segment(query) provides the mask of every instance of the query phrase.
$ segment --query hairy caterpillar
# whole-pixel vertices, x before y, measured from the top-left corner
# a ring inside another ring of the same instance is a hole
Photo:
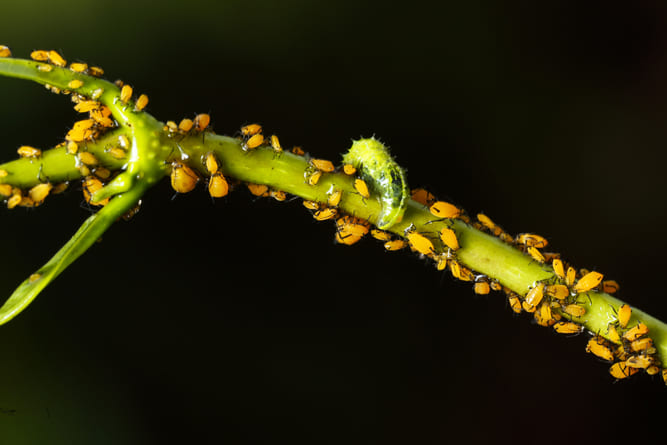
[[[369,184],[372,189],[381,196],[382,210],[379,216],[377,226],[381,229],[386,229],[401,221],[410,197],[410,191],[407,183],[405,171],[397,164],[391,156],[388,149],[379,141],[374,138],[353,141],[352,147],[343,157],[343,163],[355,166],[361,173],[362,179]]]

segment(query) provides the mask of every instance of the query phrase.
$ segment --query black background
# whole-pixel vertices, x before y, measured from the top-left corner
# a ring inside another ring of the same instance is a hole
[[[493,443],[507,438],[517,443],[648,441],[655,437],[667,392],[660,379],[642,375],[614,384],[605,364],[584,352],[586,335],[567,339],[513,314],[500,293],[476,297],[470,288],[406,252],[387,253],[370,238],[352,247],[334,245],[332,224],[315,222],[297,201],[285,204],[253,198],[243,189],[213,203],[203,188],[175,198],[167,181],[147,193],[142,211],[130,223],[120,222],[41,294],[24,313],[0,329],[0,444],[307,443]],[[15,56],[27,58],[32,49],[58,49],[68,59],[101,65],[109,79],[121,78],[151,98],[147,110],[163,121],[210,112],[216,133],[233,135],[243,123],[260,122],[286,146],[300,145],[315,156],[338,161],[354,137],[376,135],[389,145],[413,186],[423,186],[475,214],[482,210],[511,233],[532,231],[548,237],[552,247],[578,266],[598,270],[621,283],[620,297],[656,316],[667,320],[664,285],[667,204],[663,200],[667,102],[667,12],[662,2],[554,1],[536,2],[405,2],[401,5],[352,1],[98,2],[9,1],[2,3],[0,43],[11,46]],[[32,209],[0,210],[2,237],[0,292],[5,296],[63,245],[88,215],[77,190]],[[0,80],[0,130],[7,161],[23,143],[44,148],[59,142],[76,117],[67,100],[28,82],[4,78]]]

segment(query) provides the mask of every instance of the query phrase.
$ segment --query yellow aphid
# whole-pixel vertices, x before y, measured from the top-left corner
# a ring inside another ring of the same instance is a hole
[[[509,303],[512,310],[516,313],[521,313],[522,311],[522,304],[517,294],[511,294],[508,298]]]
[[[337,210],[332,208],[322,208],[324,209],[317,210],[313,215],[314,218],[319,221],[322,221],[334,218],[337,214]]]
[[[456,218],[461,215],[462,211],[457,207],[447,202],[442,201],[438,201],[429,207],[430,212],[434,215],[441,218]]]
[[[106,198],[100,202],[94,203],[91,202],[91,197],[94,193],[103,188],[103,183],[97,178],[91,176],[84,178],[83,184],[83,188],[84,198],[87,203],[98,206],[103,206],[109,203],[110,198]]]
[[[79,160],[84,164],[90,166],[94,166],[99,164],[99,161],[96,156],[89,152],[81,152],[77,155],[79,156]]]
[[[0,184],[0,195],[7,197],[11,195],[12,193],[12,186],[9,184]]]
[[[31,52],[30,57],[34,60],[42,62],[45,62],[49,60],[49,55],[47,51],[41,50],[36,50]]]
[[[311,159],[310,161],[313,166],[319,170],[323,171],[324,172],[333,172],[335,168],[332,162],[328,160],[320,159]]]
[[[309,185],[313,186],[317,184],[319,181],[323,173],[319,170],[316,170],[307,176],[306,181]]]
[[[243,144],[242,148],[245,150],[252,149],[256,148],[260,146],[264,143],[264,136],[261,134],[256,134],[251,137]]]
[[[618,325],[623,328],[627,326],[629,321],[630,321],[630,317],[632,314],[632,308],[626,304],[622,304],[618,309]]]
[[[84,84],[83,81],[82,81],[78,79],[74,79],[76,80],[71,80],[68,84],[68,88],[72,89],[76,89],[81,87]]]
[[[557,299],[562,300],[568,297],[570,293],[568,288],[564,285],[556,284],[558,285],[550,285],[546,286],[545,291],[548,295]]]
[[[555,321],[552,313],[550,304],[544,300],[538,307],[535,313],[535,318],[539,325],[547,327],[552,325]]]
[[[177,124],[173,121],[167,121],[163,128],[164,131],[168,131],[171,133],[175,132],[179,129],[178,128]]]
[[[2,178],[8,176],[8,174],[7,170],[1,169],[0,170],[0,178]]]
[[[610,341],[617,344],[621,342],[620,336],[619,336],[618,332],[613,324],[609,324],[607,328],[607,335]]]
[[[137,110],[142,110],[145,108],[149,101],[148,96],[145,94],[141,94],[137,100],[136,101],[135,106]]]
[[[453,230],[447,227],[443,227],[440,233],[440,238],[443,243],[448,247],[453,250],[457,250],[460,248],[456,234]]]
[[[118,147],[112,147],[107,150],[107,151],[110,155],[116,159],[122,159],[126,157],[126,153],[122,148]]]
[[[648,337],[643,337],[645,338],[640,338],[636,340],[631,343],[631,349],[636,352],[646,351],[652,348],[653,346],[653,341],[652,339]]]
[[[564,312],[574,317],[582,317],[586,312],[585,308],[579,305],[575,304],[569,304],[565,306],[564,305],[563,310]]]
[[[544,283],[540,283],[533,288],[529,290],[522,305],[524,310],[528,312],[534,312],[536,308],[539,304],[543,298],[544,294]]]
[[[662,375],[663,380],[667,385],[667,368],[664,368],[661,373]]]
[[[52,85],[48,84],[44,84],[44,87],[49,91],[55,94],[60,94],[61,90],[61,89]]]
[[[411,191],[411,199],[425,206],[429,207],[434,204],[437,200],[433,194],[422,188],[416,188]]]
[[[516,236],[515,241],[520,244],[523,244],[530,247],[541,248],[546,247],[548,243],[546,239],[538,235],[534,234],[527,233],[523,233]]]
[[[53,70],[53,66],[48,64],[39,64],[38,63],[37,68],[40,72],[50,72]]]
[[[336,242],[341,244],[348,245],[352,245],[362,239],[362,237],[360,236],[353,235],[351,234],[345,235],[340,232],[336,232],[335,237]]]
[[[32,273],[34,274],[31,274],[28,280],[31,283],[38,281],[41,277],[41,274],[37,273]]]
[[[369,199],[370,195],[366,182],[359,178],[356,178],[354,182],[354,187],[357,192],[364,198]]]
[[[552,263],[553,268],[556,275],[561,279],[565,279],[565,274],[563,262],[559,259],[554,259]]]
[[[408,243],[405,240],[399,239],[395,240],[391,240],[384,243],[384,248],[388,251],[393,251],[400,250],[406,247],[407,247]]]
[[[278,138],[276,135],[272,135],[270,139],[271,146],[276,153],[282,153],[283,150]]]
[[[624,361],[615,363],[610,367],[609,371],[611,375],[617,379],[623,379],[627,377],[636,373],[638,369],[631,367]]]
[[[103,180],[107,180],[111,175],[111,171],[104,167],[98,167],[94,170],[94,174],[99,178]]]
[[[0,45],[0,57],[9,57],[11,56],[11,52],[10,48],[4,45]]]
[[[626,364],[630,367],[640,369],[645,369],[649,367],[653,362],[651,358],[644,355],[637,355],[629,357],[626,361]]]
[[[357,170],[353,165],[349,164],[344,164],[343,167],[343,172],[348,175],[352,175],[356,173]]]
[[[298,146],[294,146],[291,151],[292,153],[296,155],[301,156],[305,155],[305,151],[300,147]]]
[[[8,209],[12,209],[19,205],[21,203],[22,199],[22,195],[20,189],[14,189],[12,195],[7,201],[7,207]]]
[[[314,201],[304,200],[302,203],[304,207],[305,207],[310,210],[316,210],[320,208],[320,204],[318,202]]]
[[[603,278],[603,274],[594,271],[588,273],[579,280],[574,287],[574,291],[578,293],[588,292],[593,289],[599,285]]]
[[[212,175],[209,181],[208,187],[209,193],[212,197],[217,198],[223,197],[227,195],[229,191],[229,185],[222,173],[218,172]]]
[[[646,373],[649,375],[655,375],[659,373],[660,372],[660,368],[659,367],[655,365],[651,365],[646,369]]]
[[[623,334],[623,338],[631,342],[636,340],[640,337],[644,335],[649,332],[648,327],[644,324],[640,322],[638,325],[630,329]]]
[[[88,68],[88,72],[91,76],[100,77],[103,75],[104,75],[104,71],[102,68],[94,66],[92,66]]]
[[[262,129],[261,125],[257,124],[250,124],[241,128],[241,131],[242,135],[247,137],[255,135],[261,133]]]
[[[193,127],[195,123],[190,119],[186,118],[181,120],[178,126],[179,131],[186,133],[190,131]]]
[[[342,195],[342,190],[334,190],[328,197],[327,201],[328,205],[332,207],[336,207],[339,205]]]
[[[88,65],[85,63],[71,63],[69,69],[75,72],[81,73],[84,72],[88,69]]]
[[[211,175],[216,173],[217,171],[218,173],[219,166],[218,162],[215,156],[212,152],[210,152],[206,154],[205,161],[205,165],[207,170]]]
[[[496,236],[498,236],[503,232],[501,228],[498,226],[487,216],[485,214],[479,213],[477,216],[478,221],[485,227],[489,230]]]
[[[91,94],[91,98],[95,100],[99,99],[102,95],[104,93],[104,89],[102,88],[98,88],[94,90],[93,91]]]
[[[620,288],[619,284],[614,280],[606,280],[602,282],[602,291],[609,294],[613,294],[617,292]]]
[[[268,196],[268,186],[261,184],[247,183],[247,187],[248,189],[253,195],[258,196]]]
[[[57,52],[53,50],[52,50],[48,52],[48,57],[49,61],[55,65],[60,67],[64,67],[68,65],[65,59]]]
[[[449,263],[450,270],[452,274],[452,276],[458,279],[461,279],[462,274],[461,273],[461,267],[457,260],[450,260]]]
[[[368,222],[359,218],[353,217],[347,215],[343,217],[336,220],[336,224],[338,233],[344,238],[351,235],[360,238],[366,235],[369,231],[369,226]]]
[[[605,360],[610,362],[614,361],[614,356],[612,350],[607,346],[606,342],[602,337],[596,336],[589,340],[586,348],[586,352],[591,353]]]
[[[30,146],[21,146],[17,151],[20,156],[23,157],[32,157],[32,158],[41,156],[42,153],[41,150]]]
[[[424,255],[431,255],[434,251],[434,247],[431,241],[423,235],[413,230],[406,229],[405,234],[411,247],[415,249],[418,252]]]
[[[101,126],[104,127],[110,128],[115,126],[114,121],[107,116],[111,114],[109,109],[105,106],[103,106],[98,110],[91,110],[90,115],[93,120]]]
[[[74,106],[74,109],[78,112],[82,113],[87,112],[98,109],[102,105],[98,102],[93,100],[88,100],[80,102]]]
[[[68,182],[64,182],[57,184],[52,190],[51,194],[58,194],[64,192],[68,187]]]
[[[473,281],[475,280],[475,276],[473,272],[469,269],[459,265],[459,274],[458,278],[463,281]]]
[[[123,103],[127,103],[131,98],[133,91],[132,87],[128,85],[123,85],[122,89],[121,90],[120,99]]]
[[[282,201],[281,202],[286,200],[287,196],[286,192],[285,192],[281,190],[272,190],[269,192],[271,197],[278,201]]]
[[[388,241],[391,239],[392,235],[391,233],[377,229],[372,229],[371,231],[371,235],[372,237],[381,241]]]
[[[210,115],[209,115],[205,113],[201,113],[201,114],[196,115],[194,121],[194,125],[196,130],[201,132],[205,130],[208,126],[210,122]]]
[[[489,293],[490,291],[490,287],[488,283],[484,281],[479,281],[481,282],[476,282],[474,285],[474,292],[477,294],[481,295],[485,295]]]
[[[441,271],[445,269],[447,265],[448,257],[446,254],[442,254],[437,257],[436,262],[436,270]]]
[[[576,271],[573,267],[568,267],[565,279],[566,283],[569,287],[573,285],[576,278]]]
[[[490,285],[492,290],[497,291],[498,291],[502,290],[502,286],[499,282],[495,281],[491,281]]]
[[[180,163],[172,163],[171,180],[171,184],[174,190],[179,193],[188,193],[194,189],[199,179],[196,173],[188,166]]]
[[[564,334],[576,334],[582,332],[584,328],[582,326],[572,322],[560,321],[553,325],[554,330],[559,333]]]
[[[43,183],[36,185],[29,190],[28,195],[34,202],[38,204],[43,202],[53,188],[52,184],[48,183]]]
[[[527,248],[527,251],[532,258],[536,261],[540,263],[544,263],[545,262],[545,258],[537,248],[532,246]]]

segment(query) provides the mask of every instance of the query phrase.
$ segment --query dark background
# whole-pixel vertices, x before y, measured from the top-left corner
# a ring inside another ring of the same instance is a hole
[[[660,379],[642,375],[614,384],[605,365],[584,352],[587,335],[568,338],[532,324],[528,316],[515,317],[500,293],[483,297],[407,252],[387,253],[370,238],[350,248],[333,244],[333,224],[315,222],[300,204],[254,199],[243,189],[213,203],[203,188],[175,199],[167,181],[146,194],[142,211],[130,223],[118,223],[17,318],[0,329],[0,444],[319,443],[495,443],[504,438],[519,443],[649,441],[659,429],[667,390]],[[66,58],[103,66],[109,79],[122,78],[151,99],[147,110],[163,121],[210,112],[216,133],[233,134],[243,123],[260,122],[286,146],[301,145],[313,155],[338,161],[354,137],[377,135],[391,147],[413,186],[421,185],[475,213],[484,211],[511,233],[532,231],[548,237],[552,247],[578,266],[599,270],[622,284],[619,296],[659,318],[667,319],[664,284],[666,191],[667,15],[663,2],[554,1],[536,2],[404,2],[401,6],[357,1],[314,2],[306,1],[69,2],[3,1],[0,16],[0,44],[10,45],[16,57],[27,58],[33,49],[58,49]],[[6,296],[65,242],[88,215],[77,190],[35,209],[0,210],[2,233],[0,293]],[[76,117],[67,97],[51,95],[34,83],[1,78],[0,129],[7,161],[23,143],[45,148],[60,141]]]

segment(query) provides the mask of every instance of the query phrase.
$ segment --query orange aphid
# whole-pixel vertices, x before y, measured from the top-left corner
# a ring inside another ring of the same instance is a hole
[[[103,206],[109,203],[110,198],[105,198],[104,200],[95,203],[91,202],[91,198],[94,193],[103,188],[103,183],[98,179],[94,177],[90,176],[84,179],[83,184],[83,189],[84,197],[87,203],[98,206]]]
[[[364,198],[368,199],[370,196],[369,190],[367,185],[366,182],[359,178],[357,178],[354,182],[354,187],[357,192]]]
[[[37,204],[41,204],[49,194],[53,187],[51,183],[42,183],[36,185],[29,190],[28,194],[31,199]]]
[[[456,218],[461,215],[462,211],[457,207],[452,204],[442,201],[438,201],[431,205],[429,209],[432,214],[438,217],[443,218]]]
[[[631,342],[636,340],[640,337],[644,335],[649,332],[649,328],[644,324],[640,322],[638,325],[630,329],[623,334],[623,338]]]
[[[209,180],[208,188],[209,192],[212,197],[217,198],[223,197],[227,195],[229,191],[229,185],[222,173],[218,172],[213,174]]]
[[[4,45],[0,45],[0,57],[9,57],[11,56],[11,52],[10,48]]]
[[[137,110],[142,110],[145,108],[149,101],[148,96],[145,94],[141,94],[137,100],[136,101],[135,106]]]
[[[41,156],[42,153],[41,150],[30,146],[21,146],[17,151],[18,154],[22,157],[32,157],[32,158]]]
[[[197,131],[203,131],[207,128],[210,123],[210,115],[206,114],[207,113],[197,114],[194,120],[194,125]]]
[[[343,167],[343,172],[348,175],[352,175],[356,173],[357,169],[353,165],[349,164],[344,164]]]
[[[522,305],[524,310],[528,312],[534,312],[536,308],[539,304],[543,298],[544,292],[544,283],[540,283],[533,288],[529,290]]]
[[[617,313],[618,318],[619,326],[623,328],[626,327],[630,319],[632,310],[630,306],[626,304],[624,304],[619,307],[618,314]]]
[[[186,118],[181,120],[178,126],[178,130],[185,133],[189,132],[193,127],[195,123],[190,119]]]
[[[247,183],[247,187],[248,189],[253,195],[258,196],[268,196],[268,191],[269,189],[267,185],[261,184]]]
[[[458,240],[455,232],[451,229],[447,227],[443,227],[443,228],[440,232],[440,238],[443,243],[448,247],[453,250],[457,250],[460,248]]]
[[[85,63],[71,63],[69,69],[75,72],[81,73],[84,72],[88,69],[88,65]]]
[[[629,366],[625,361],[621,361],[613,364],[609,370],[610,374],[617,379],[623,379],[637,372],[639,370]]]
[[[562,300],[568,297],[570,293],[568,288],[564,285],[556,284],[558,285],[550,285],[546,286],[545,292],[549,295],[557,299]]]
[[[312,174],[307,175],[306,180],[307,183],[312,186],[316,185],[319,181],[323,173],[319,170],[317,170],[311,173]]]
[[[48,52],[48,58],[50,62],[57,66],[61,67],[65,67],[67,64],[66,60],[57,52],[53,50],[52,50]]]
[[[584,328],[580,325],[572,322],[561,321],[556,323],[553,327],[556,332],[563,334],[576,334],[582,332]]]
[[[603,278],[603,274],[594,271],[588,273],[579,280],[574,287],[574,291],[578,293],[588,292],[599,285]]]
[[[329,208],[324,208],[316,211],[313,215],[314,219],[319,220],[317,221],[322,221],[334,218],[337,214],[337,209]]]
[[[120,99],[123,103],[127,103],[131,98],[133,91],[132,87],[128,85],[123,85],[122,89],[121,90]]]
[[[49,60],[49,56],[47,51],[43,50],[36,50],[31,52],[30,57],[34,60],[42,62],[45,62]]]
[[[261,133],[262,129],[261,125],[257,124],[250,124],[241,128],[241,133],[245,136],[252,136]]]
[[[416,188],[411,191],[411,199],[425,206],[429,207],[434,204],[437,200],[433,194],[423,188]]]
[[[243,148],[246,150],[248,149],[252,149],[256,148],[260,146],[264,143],[264,136],[261,134],[256,134],[249,138],[245,144],[243,144]]]
[[[610,362],[614,360],[613,352],[608,346],[603,337],[595,336],[589,340],[586,348],[586,352],[591,353],[605,360]]]
[[[397,240],[391,240],[384,243],[384,248],[388,251],[393,251],[400,250],[408,246],[408,242],[404,240],[400,239],[395,239]]]
[[[311,159],[310,161],[313,166],[319,170],[323,171],[324,172],[333,172],[335,168],[332,162],[328,160],[320,159]]]
[[[515,241],[520,244],[523,244],[530,247],[541,248],[546,247],[548,243],[545,238],[535,234],[525,233],[516,236]]]
[[[490,287],[488,283],[484,281],[479,281],[474,284],[474,292],[477,294],[481,295],[485,295],[489,293],[490,291]]]
[[[553,260],[552,264],[555,274],[561,279],[565,279],[565,273],[564,266],[562,260],[561,260],[557,258]]]
[[[405,230],[405,234],[411,247],[413,248],[418,252],[424,255],[431,255],[434,251],[434,247],[431,241],[423,235],[415,231],[414,226],[411,226]]]
[[[100,77],[103,75],[104,75],[104,71],[102,68],[94,66],[92,66],[88,68],[88,72],[91,76]]]
[[[199,179],[196,173],[188,166],[180,163],[172,163],[171,180],[171,184],[174,190],[179,193],[188,193],[194,189]]]
[[[586,312],[585,308],[579,305],[575,304],[568,304],[562,308],[564,312],[574,317],[582,317]]]
[[[205,165],[207,170],[210,174],[214,174],[218,172],[219,166],[218,162],[215,156],[212,152],[210,152],[206,154],[205,161]]]
[[[342,190],[334,190],[328,197],[327,202],[329,206],[333,207],[337,207],[339,204],[342,197]]]

